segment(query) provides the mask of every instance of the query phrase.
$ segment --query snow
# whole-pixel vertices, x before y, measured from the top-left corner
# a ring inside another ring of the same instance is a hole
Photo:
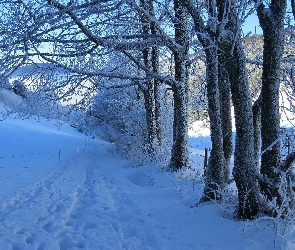
[[[231,195],[221,203],[210,202],[196,205],[202,194],[203,186],[201,179],[204,150],[210,141],[208,136],[190,138],[191,153],[194,169],[174,173],[161,171],[153,164],[137,167],[129,160],[123,159],[116,154],[114,145],[98,138],[90,139],[67,124],[62,124],[58,121],[33,117],[23,120],[16,116],[0,121],[0,249],[26,250],[33,249],[151,249],[199,249],[203,250],[218,249],[295,249],[294,230],[288,230],[283,238],[277,235],[276,222],[266,217],[251,221],[238,221],[233,218],[235,204]]]

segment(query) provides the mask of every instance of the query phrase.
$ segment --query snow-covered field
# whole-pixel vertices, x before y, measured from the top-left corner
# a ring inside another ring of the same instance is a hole
[[[27,120],[8,118],[0,122],[0,250],[9,250],[47,249],[51,250],[64,249],[91,249],[95,250],[106,249],[158,249],[177,250],[194,249],[198,250],[221,249],[235,250],[254,249],[295,249],[295,234],[287,228],[283,239],[279,236],[282,228],[277,228],[275,222],[266,217],[252,222],[233,220],[234,202],[225,200],[222,204],[208,203],[195,206],[202,193],[203,186],[197,173],[203,168],[203,149],[209,145],[209,137],[190,138],[193,165],[197,171],[183,171],[179,173],[170,173],[159,171],[156,166],[150,165],[135,167],[133,163],[117,155],[112,144],[98,139],[89,139],[65,123],[58,129],[57,122],[33,117]]]

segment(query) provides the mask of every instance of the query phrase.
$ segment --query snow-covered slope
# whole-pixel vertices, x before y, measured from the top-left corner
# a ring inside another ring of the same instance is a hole
[[[291,233],[285,234],[286,240],[276,237],[272,221],[268,219],[250,222],[236,221],[232,218],[233,202],[225,201],[222,205],[211,203],[195,206],[202,193],[202,185],[197,169],[202,169],[203,156],[201,148],[208,142],[208,138],[193,138],[190,144],[201,149],[194,148],[192,155],[195,171],[189,170],[178,173],[161,172],[153,165],[137,167],[131,162],[123,159],[115,153],[113,144],[97,139],[89,139],[66,124],[56,127],[57,121],[50,121],[40,118],[33,118],[25,120],[9,118],[0,122],[0,249],[19,249],[23,250],[34,249],[47,249],[51,250],[62,249],[157,249],[178,250],[189,249],[228,249],[295,249]]]

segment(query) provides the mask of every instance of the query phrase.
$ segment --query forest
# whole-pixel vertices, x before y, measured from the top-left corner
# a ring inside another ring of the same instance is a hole
[[[230,184],[234,182],[238,190],[237,219],[253,219],[262,214],[272,217],[287,218],[294,216],[295,196],[295,178],[293,167],[295,159],[292,143],[285,148],[286,134],[280,124],[280,118],[284,110],[280,104],[280,96],[285,95],[290,103],[290,110],[294,111],[293,106],[295,77],[294,32],[295,2],[285,0],[200,0],[45,0],[0,0],[0,72],[1,88],[9,88],[26,100],[26,106],[19,107],[24,117],[29,116],[31,112],[45,117],[71,120],[73,126],[87,134],[99,133],[104,139],[115,143],[118,150],[124,157],[138,160],[138,165],[147,161],[161,164],[163,171],[177,171],[191,166],[188,148],[188,129],[192,121],[203,119],[210,128],[211,142],[210,154],[204,174],[204,190],[200,202],[222,200]],[[263,34],[244,34],[242,27],[250,15],[257,15]],[[293,129],[289,127],[287,135],[293,141]],[[41,113],[41,106],[47,106],[46,113]],[[63,112],[64,106],[69,107],[68,112]],[[24,69],[30,69],[26,75]]]

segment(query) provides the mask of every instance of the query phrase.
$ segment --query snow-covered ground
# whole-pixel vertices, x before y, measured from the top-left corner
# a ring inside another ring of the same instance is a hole
[[[99,139],[91,139],[78,132],[67,124],[63,124],[60,128],[56,127],[57,121],[48,121],[43,118],[32,118],[25,120],[9,118],[0,122],[0,250],[12,250],[44,249],[52,250],[63,249],[91,249],[95,250],[106,249],[158,249],[177,250],[194,249],[198,250],[221,249],[233,250],[256,249],[295,249],[295,235],[292,230],[287,230],[283,238],[276,234],[282,232],[276,230],[275,223],[268,218],[251,221],[238,221],[233,218],[234,202],[225,200],[222,204],[206,203],[195,206],[201,196],[203,187],[199,174],[202,170],[204,149],[210,142],[209,137],[201,137],[189,138],[192,149],[192,160],[195,171],[188,170],[177,173],[162,172],[151,164],[136,168],[133,163],[118,156],[114,150],[114,145]]]

